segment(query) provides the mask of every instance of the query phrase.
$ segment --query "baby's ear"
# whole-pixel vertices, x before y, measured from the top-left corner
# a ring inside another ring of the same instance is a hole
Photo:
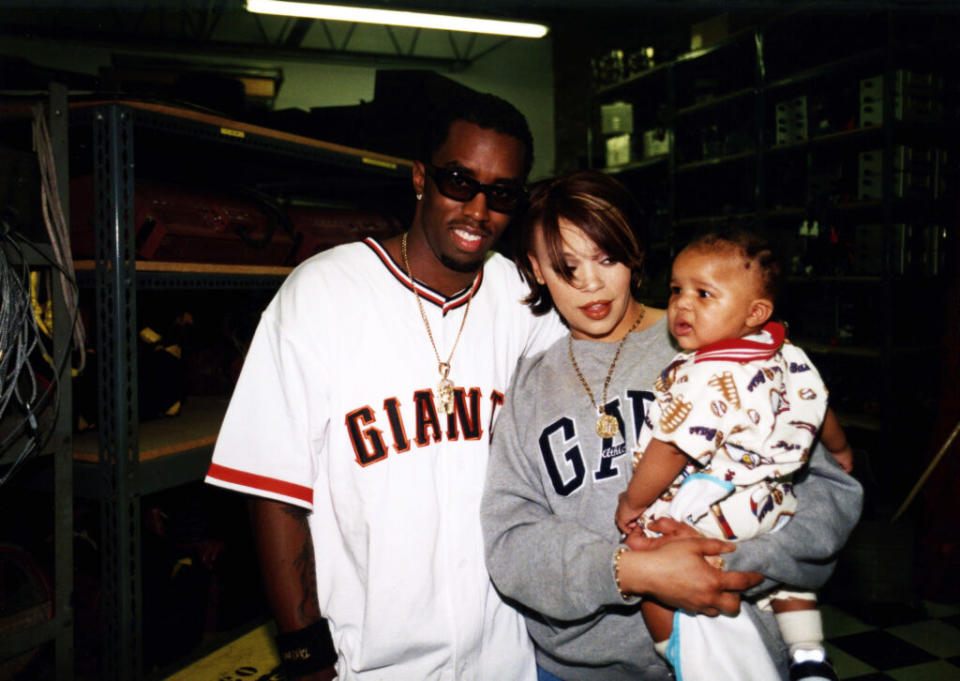
[[[758,298],[751,302],[748,316],[746,321],[748,326],[756,328],[763,326],[770,318],[773,312],[774,306],[771,300],[764,298]]]

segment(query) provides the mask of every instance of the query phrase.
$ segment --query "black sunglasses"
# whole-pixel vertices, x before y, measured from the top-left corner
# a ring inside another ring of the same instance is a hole
[[[483,184],[455,169],[437,167],[431,164],[425,164],[426,172],[434,181],[441,194],[448,198],[462,202],[470,201],[479,193],[483,193],[486,198],[487,207],[491,210],[503,213],[512,214],[520,208],[527,196],[527,190],[521,185]]]

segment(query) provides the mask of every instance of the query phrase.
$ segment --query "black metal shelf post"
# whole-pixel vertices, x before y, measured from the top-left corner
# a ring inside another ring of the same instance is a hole
[[[102,581],[101,609],[102,629],[101,679],[121,681],[137,679],[141,676],[142,640],[140,569],[139,497],[136,487],[138,461],[136,396],[137,392],[135,318],[135,277],[133,215],[134,168],[133,125],[129,111],[116,104],[96,109],[93,120],[93,140],[96,211],[96,300],[99,399],[99,463],[102,491],[100,496]]]
[[[676,85],[676,69],[674,63],[666,65],[667,73],[667,109],[670,113],[671,124],[669,128],[670,142],[668,151],[667,178],[667,191],[668,195],[667,214],[671,225],[675,224],[677,219],[677,171],[678,161],[676,147],[676,137],[674,128],[675,114],[677,106]],[[676,236],[675,230],[671,229],[668,239],[668,256],[672,260],[677,251]]]
[[[766,165],[766,147],[765,140],[767,99],[764,85],[766,78],[766,72],[764,52],[764,43],[765,35],[761,30],[754,31],[755,60],[754,69],[754,108],[756,120],[754,133],[754,140],[756,150],[755,210],[760,215],[765,215],[767,208],[766,183],[765,171]]]
[[[73,522],[72,399],[70,353],[73,329],[66,303],[65,292],[59,284],[63,280],[54,273],[53,298],[53,358],[63,357],[57,380],[60,387],[59,404],[52,441],[54,454],[54,620],[56,624],[55,649],[55,667],[57,679],[72,681],[74,664],[73,602]],[[53,83],[49,88],[48,119],[60,205],[69,207],[69,170],[68,109],[67,89],[63,84]]]

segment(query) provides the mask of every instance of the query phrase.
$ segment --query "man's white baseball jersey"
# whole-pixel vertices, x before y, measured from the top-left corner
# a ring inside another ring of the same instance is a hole
[[[491,429],[519,356],[544,349],[565,331],[554,314],[536,319],[520,301],[528,291],[512,262],[491,254],[470,288],[450,298],[417,283],[439,352],[445,360],[458,331],[471,290],[470,312],[451,363],[450,377],[456,386],[454,414],[438,412],[434,395],[439,378],[437,362],[406,273],[375,240],[368,240],[322,252],[295,269],[263,314],[218,437],[206,482],[308,508],[316,555],[319,604],[340,655],[336,668],[340,679],[485,681],[535,678],[533,656],[522,618],[496,595],[485,568],[479,514]]]

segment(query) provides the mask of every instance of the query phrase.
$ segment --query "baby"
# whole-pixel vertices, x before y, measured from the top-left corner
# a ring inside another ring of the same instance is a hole
[[[704,535],[729,540],[741,540],[778,529],[792,514],[798,502],[792,491],[792,476],[805,464],[817,435],[845,471],[852,470],[852,452],[833,412],[827,408],[827,390],[811,362],[801,350],[785,341],[784,326],[770,321],[782,270],[767,243],[758,235],[737,227],[698,237],[679,254],[673,263],[668,311],[669,330],[683,350],[662,372],[655,385],[657,401],[648,415],[651,427],[638,445],[634,473],[626,491],[621,496],[615,520],[623,533],[640,531],[657,517],[668,515],[691,524]],[[791,654],[791,679],[837,679],[822,645],[822,626],[814,594],[779,591],[768,598]],[[659,650],[684,678],[718,678],[716,640],[709,655],[693,651],[695,635],[674,636],[675,612],[653,601],[642,603],[644,618]],[[741,646],[727,653],[743,655]]]

